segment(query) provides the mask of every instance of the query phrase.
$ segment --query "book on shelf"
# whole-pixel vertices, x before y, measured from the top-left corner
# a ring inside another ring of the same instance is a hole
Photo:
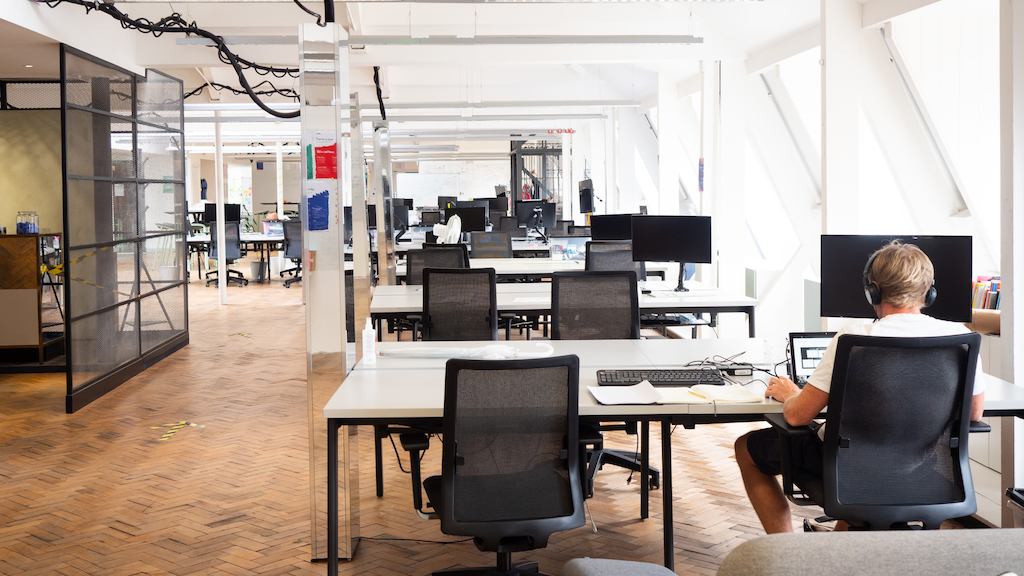
[[[973,286],[972,303],[972,308],[977,309],[985,309],[996,310],[1000,309],[1001,280],[999,276],[978,276]]]

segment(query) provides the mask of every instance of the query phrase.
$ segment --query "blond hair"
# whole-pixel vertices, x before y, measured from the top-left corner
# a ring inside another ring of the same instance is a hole
[[[873,253],[867,280],[876,284],[881,292],[883,301],[898,308],[923,307],[927,293],[934,284],[934,268],[929,258],[918,246],[894,240]]]

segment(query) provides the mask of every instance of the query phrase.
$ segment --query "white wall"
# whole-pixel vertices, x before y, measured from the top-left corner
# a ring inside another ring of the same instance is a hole
[[[253,207],[256,212],[277,210],[273,207],[262,204],[268,202],[277,202],[277,165],[275,161],[264,161],[262,170],[257,169],[257,162],[252,162],[252,181]],[[287,202],[300,202],[301,162],[297,159],[293,161],[284,160],[283,198]]]
[[[495,196],[495,185],[509,185],[509,162],[505,160],[489,161],[441,161],[419,162],[419,173],[397,173],[396,178],[396,196],[402,198],[413,198],[415,206],[433,206],[437,204],[437,196],[445,195],[456,196],[463,200]]]
[[[62,215],[61,135],[59,111],[49,110],[32,111],[0,111],[0,199],[0,226],[4,226],[10,234],[15,233],[16,213],[23,210],[35,210],[39,217],[40,231],[44,233],[59,233],[63,230]]]

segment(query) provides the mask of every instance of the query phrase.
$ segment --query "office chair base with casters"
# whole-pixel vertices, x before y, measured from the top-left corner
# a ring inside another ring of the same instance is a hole
[[[228,269],[228,286],[235,285],[242,287],[249,285],[249,280],[245,278],[240,272]],[[219,281],[217,271],[212,271],[206,274],[206,286],[209,287],[212,285],[218,285]]]
[[[539,565],[535,562],[529,561],[512,565],[508,570],[503,570],[499,568],[459,568],[431,573],[434,576],[546,576],[539,571]]]
[[[300,274],[296,274],[294,277],[286,279],[283,284],[285,288],[290,288],[293,283],[302,282],[302,277]]]

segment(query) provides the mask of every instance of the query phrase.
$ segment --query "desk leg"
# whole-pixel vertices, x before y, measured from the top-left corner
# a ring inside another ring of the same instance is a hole
[[[649,476],[650,467],[649,462],[649,422],[645,420],[638,422],[640,433],[640,448],[641,468],[639,476],[641,480],[640,489],[640,515],[641,519],[647,519],[649,516],[649,493],[650,489]]]
[[[338,554],[339,536],[338,525],[339,521],[338,508],[338,435],[339,425],[335,419],[328,419],[327,429],[328,433],[327,453],[328,460],[327,473],[328,495],[327,499],[328,517],[327,530],[328,534],[327,551],[328,576],[339,576],[339,561]]]
[[[754,307],[750,307],[747,309],[748,329],[748,338],[755,338],[755,311]]]
[[[661,422],[662,462],[661,485],[663,504],[663,532],[664,564],[667,569],[674,570],[674,534],[673,511],[672,474],[671,427],[670,418],[665,417]]]

